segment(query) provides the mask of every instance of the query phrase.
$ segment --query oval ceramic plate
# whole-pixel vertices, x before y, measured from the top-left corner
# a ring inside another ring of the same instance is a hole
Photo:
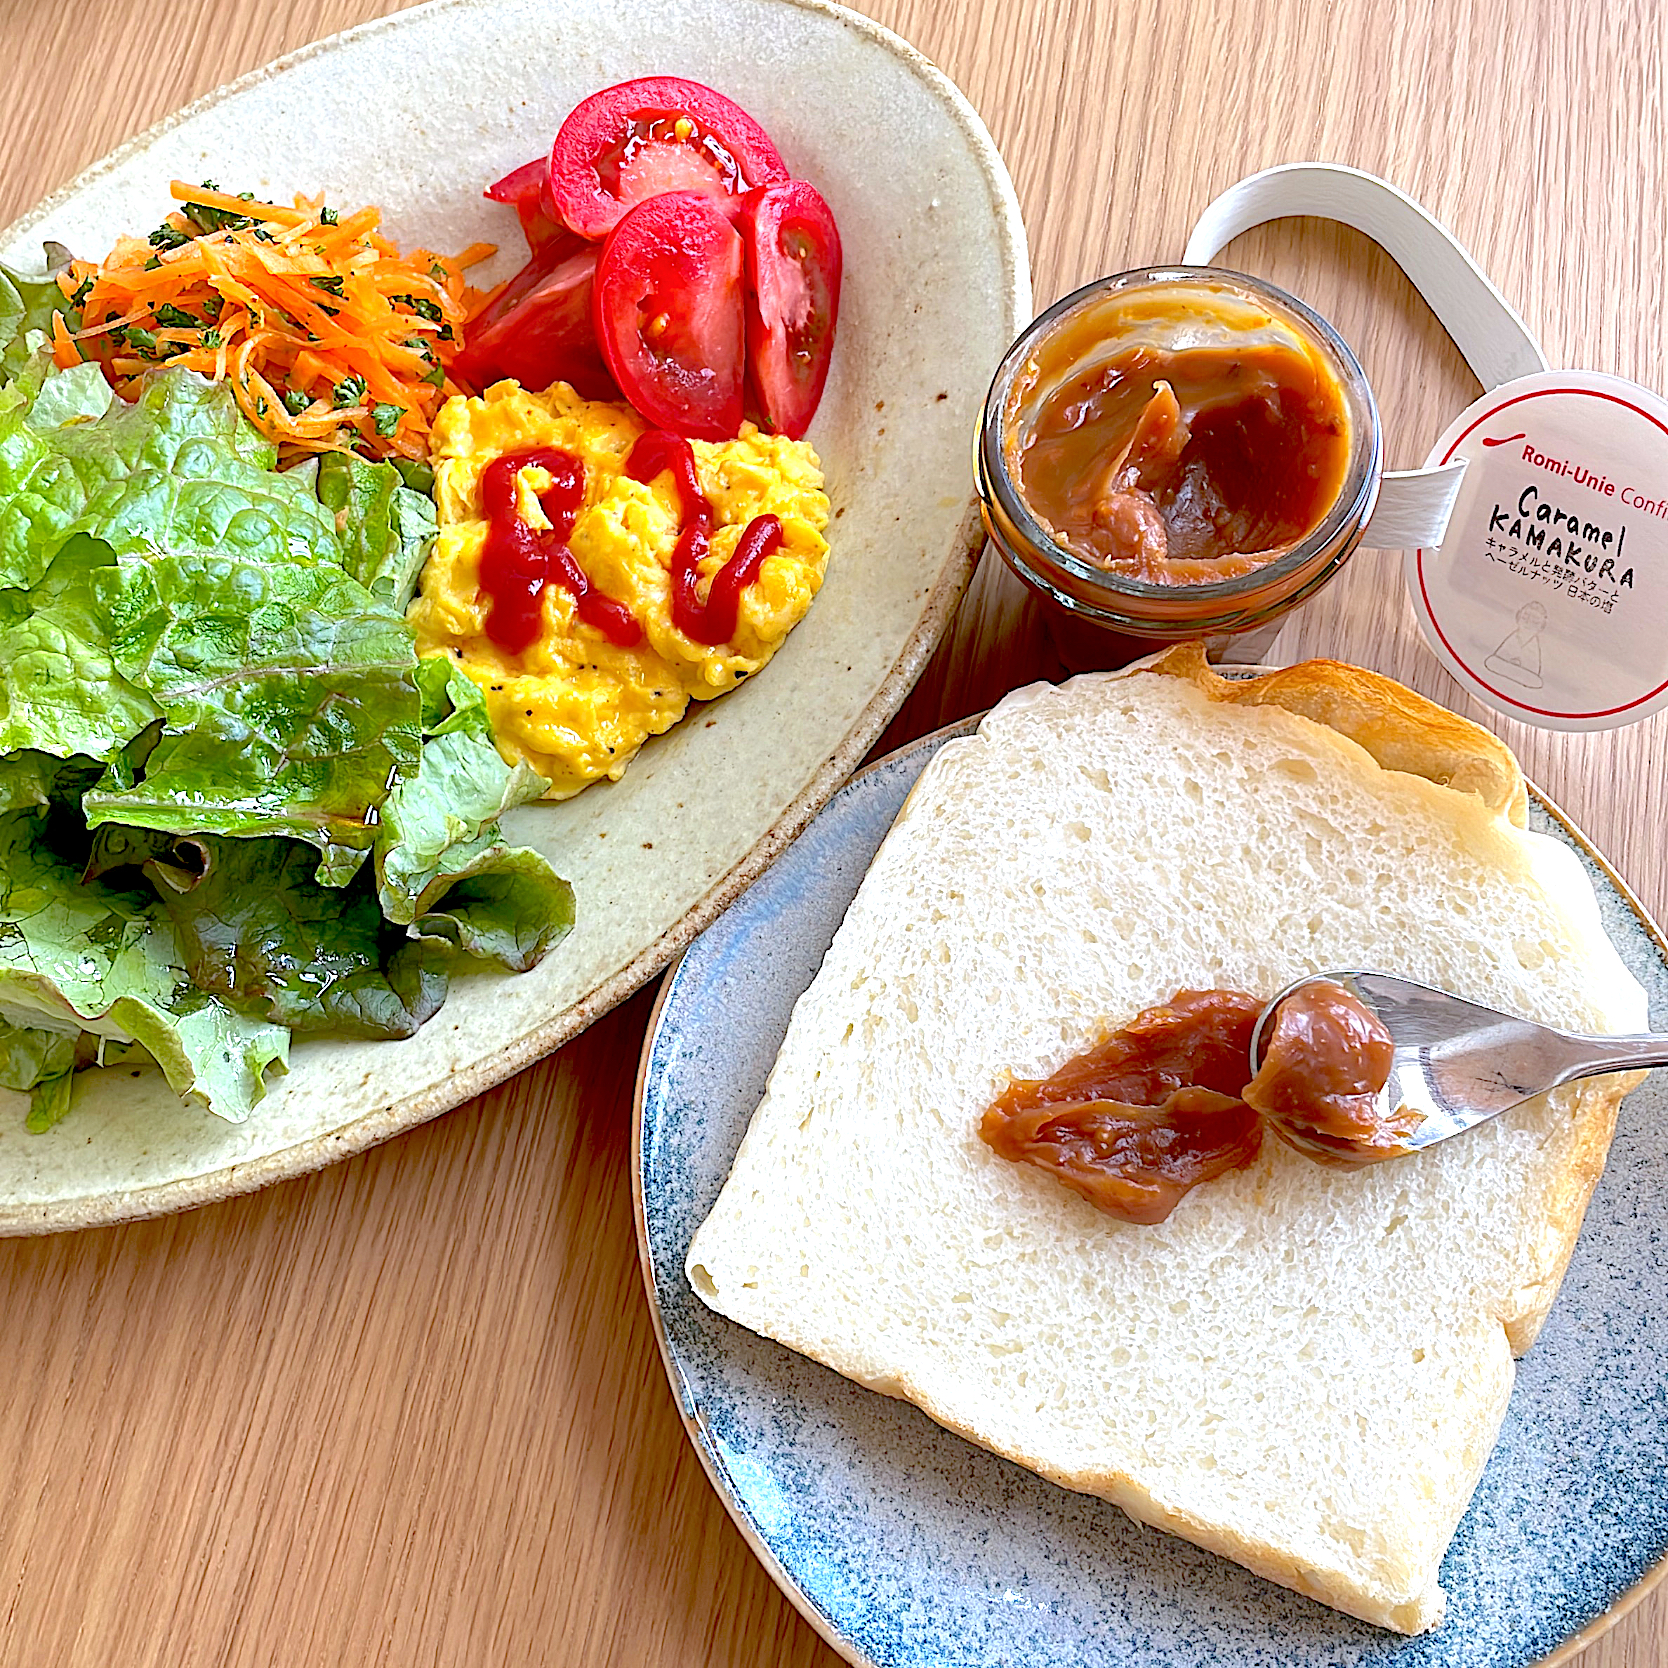
[[[1668,1542],[1668,1317],[1660,1288],[1661,1240],[1668,1227],[1668,1073],[1657,1073],[1625,1102],[1613,1151],[1551,1318],[1520,1371],[1499,1443],[1441,1568],[1449,1612],[1437,1632],[1409,1640],[1352,1620],[1127,1517],[1113,1505],[1063,1490],[945,1431],[912,1406],[875,1394],[705,1308],[686,1284],[684,1254],[717,1195],[763,1088],[796,999],[809,983],[897,809],[938,745],[973,728],[972,720],[903,749],[855,778],[760,881],[692,945],[668,977],[643,1056],[637,1099],[635,1186],[642,1260],[668,1374],[696,1452],[742,1533],[801,1612],[850,1662],[884,1668],[1088,1668],[1514,1668],[1564,1658],[1612,1621],[1660,1570]],[[1554,809],[1533,797],[1530,824],[1571,844],[1592,875],[1609,935],[1650,995],[1653,1025],[1668,1026],[1668,947],[1620,883]]]
[[[524,807],[505,821],[511,840],[538,847],[577,888],[578,927],[532,974],[460,979],[442,1013],[409,1042],[304,1042],[252,1120],[237,1128],[179,1104],[157,1074],[87,1073],[69,1119],[45,1137],[24,1133],[21,1099],[0,1096],[0,1231],[42,1231],[154,1213],[246,1190],[351,1153],[462,1102],[566,1040],[645,981],[765,867],[860,760],[926,661],[967,581],[981,541],[969,470],[970,439],[991,369],[1031,311],[1024,235],[1011,183],[986,131],[958,91],[915,51],[869,21],[821,0],[641,0],[620,9],[581,0],[441,0],[306,49],[215,94],[133,141],[0,236],[0,261],[39,270],[43,238],[90,256],[161,218],[172,176],[278,198],[324,190],[334,203],[382,205],[386,230],[401,244],[453,250],[481,238],[504,245],[487,277],[495,282],[526,258],[513,213],[481,199],[482,186],[547,147],[567,110],[593,90],[636,75],[675,72],[718,87],[758,116],[794,170],[817,183],[836,213],[846,253],[840,334],[829,385],[812,432],[835,508],[828,579],[816,604],[765,674],[648,745],[620,784],[599,784],[563,805]],[[304,111],[308,142],[299,156],[292,139]]]

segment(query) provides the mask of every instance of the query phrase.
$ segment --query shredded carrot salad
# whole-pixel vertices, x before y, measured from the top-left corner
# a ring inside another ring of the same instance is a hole
[[[494,251],[479,243],[450,258],[419,250],[404,256],[378,231],[381,212],[372,206],[341,216],[318,200],[299,198],[292,209],[175,181],[170,192],[181,207],[145,239],[123,236],[103,263],[73,262],[57,279],[76,312],[54,322],[54,354],[61,367],[96,359],[118,393],[133,400],[144,373],[160,365],[181,365],[231,385],[239,405],[261,432],[279,445],[281,464],[318,452],[351,449],[373,457],[426,458],[429,423],[452,387],[446,371],[461,345],[461,325],[481,301],[462,274]]]

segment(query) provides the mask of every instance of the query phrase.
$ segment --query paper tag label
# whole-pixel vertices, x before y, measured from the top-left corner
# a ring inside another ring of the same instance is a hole
[[[1416,613],[1433,649],[1454,676],[1491,708],[1545,728],[1598,731],[1636,722],[1668,704],[1668,402],[1624,379],[1593,372],[1543,372],[1515,379],[1490,391],[1454,420],[1433,448],[1426,467],[1465,458],[1467,468],[1442,545],[1409,552],[1405,575]]]

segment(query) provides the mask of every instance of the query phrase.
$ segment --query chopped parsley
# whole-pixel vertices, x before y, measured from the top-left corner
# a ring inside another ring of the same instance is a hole
[[[188,201],[181,206],[181,214],[204,235],[220,231],[258,228],[260,223],[256,218],[200,203]],[[239,200],[254,202],[253,192],[238,193]],[[204,181],[204,190],[217,190],[213,183]]]
[[[292,388],[285,391],[283,398],[283,403],[287,411],[292,415],[299,415],[308,409],[312,402],[310,396],[302,390]]]
[[[440,322],[444,316],[438,303],[430,299],[409,295],[396,295],[391,298],[393,302],[406,304],[419,317],[431,322]]]
[[[424,337],[415,337],[406,339],[404,346],[416,353],[425,361],[429,368],[419,380],[436,388],[441,388],[444,384],[446,373],[444,368],[434,356],[429,340]]]
[[[359,376],[349,376],[336,384],[333,390],[333,401],[335,408],[340,409],[352,406],[360,402],[365,394],[367,385],[365,379]]]
[[[372,412],[374,429],[379,436],[386,437],[392,436],[397,430],[401,418],[404,414],[404,408],[396,404],[376,403]]]

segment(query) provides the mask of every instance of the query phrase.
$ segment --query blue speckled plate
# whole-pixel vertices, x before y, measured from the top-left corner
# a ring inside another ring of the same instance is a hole
[[[667,1370],[692,1441],[727,1508],[772,1575],[821,1634],[852,1662],[884,1668],[1085,1668],[1518,1668],[1573,1656],[1661,1575],[1668,1550],[1668,1303],[1663,1302],[1662,1253],[1668,1230],[1668,1073],[1657,1073],[1624,1103],[1618,1135],[1559,1298],[1538,1343],[1522,1363],[1499,1443],[1442,1567],[1448,1614],[1437,1632],[1409,1640],[1351,1620],[1126,1517],[1114,1506],[1065,1491],[944,1431],[912,1406],[874,1394],[706,1309],[685,1282],[684,1253],[722,1185],[788,1023],[897,809],[937,746],[972,723],[921,740],[852,779],[781,859],[689,949],[668,976],[644,1052],[638,1088],[635,1173],[640,1249]],[[1623,887],[1553,808],[1533,799],[1531,824],[1571,844],[1591,871],[1611,938],[1650,996],[1653,1025],[1668,1029],[1668,947]]]

